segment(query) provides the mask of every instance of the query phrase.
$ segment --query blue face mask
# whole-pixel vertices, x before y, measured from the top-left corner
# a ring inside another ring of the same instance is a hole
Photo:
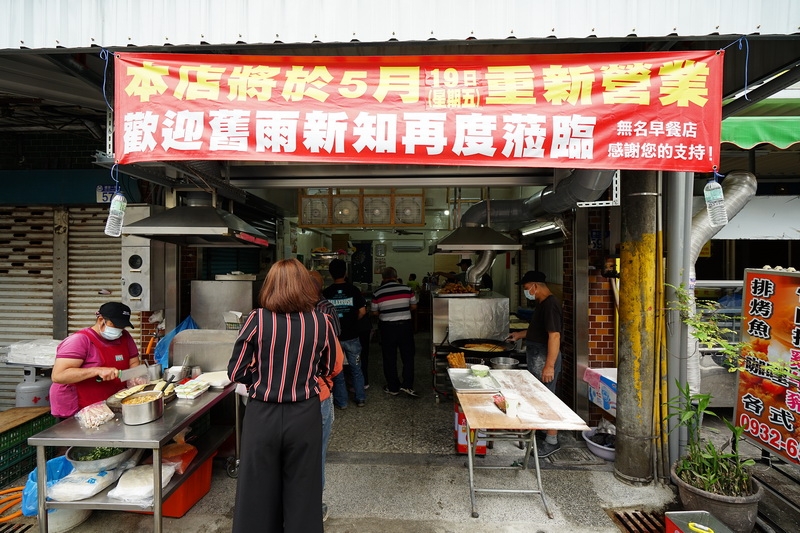
[[[534,293],[532,294],[527,290],[524,291],[524,294],[527,299],[532,301],[536,299],[535,296],[535,287],[534,289]]]

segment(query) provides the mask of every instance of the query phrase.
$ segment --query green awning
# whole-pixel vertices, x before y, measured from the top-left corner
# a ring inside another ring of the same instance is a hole
[[[743,149],[750,149],[760,144],[771,144],[780,149],[785,149],[792,145],[800,142],[800,100],[794,99],[769,99],[751,106],[737,115],[724,119],[722,123],[721,142],[734,144]]]

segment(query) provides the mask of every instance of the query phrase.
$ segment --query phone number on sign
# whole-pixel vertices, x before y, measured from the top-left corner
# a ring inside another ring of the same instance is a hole
[[[790,437],[785,440],[782,439],[779,431],[756,419],[752,418],[746,414],[741,414],[739,420],[739,424],[748,432],[755,437],[779,451],[785,451],[789,457],[796,460],[800,460],[800,443],[795,439]]]

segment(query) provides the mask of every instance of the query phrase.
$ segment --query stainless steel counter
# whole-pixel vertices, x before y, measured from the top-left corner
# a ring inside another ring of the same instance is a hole
[[[177,434],[198,419],[227,396],[234,392],[235,384],[231,384],[222,389],[211,389],[194,400],[178,399],[166,406],[162,418],[147,424],[132,426],[126,425],[118,418],[96,429],[83,429],[73,417],[28,438],[28,444],[37,447],[38,488],[39,508],[39,528],[41,533],[47,533],[47,508],[68,508],[149,511],[154,513],[155,533],[162,533],[162,501],[178,488],[233,432],[233,427],[214,427],[204,436],[195,443],[199,453],[184,474],[174,476],[168,485],[162,489],[161,468],[154,468],[154,503],[150,509],[143,509],[139,506],[108,498],[107,493],[112,487],[88,499],[72,502],[46,501],[46,469],[45,446],[105,446],[153,449],[153,465],[161,465],[161,448],[172,441]]]

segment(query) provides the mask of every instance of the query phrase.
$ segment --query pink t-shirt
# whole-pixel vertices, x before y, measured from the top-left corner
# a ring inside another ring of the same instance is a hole
[[[56,358],[80,359],[84,361],[81,367],[93,367],[102,366],[102,358],[99,351],[85,334],[73,334],[62,341],[58,346],[56,352]],[[79,409],[77,394],[74,384],[66,384],[52,383],[50,390],[50,397],[51,415],[64,418],[74,415]],[[90,327],[89,335],[94,335],[108,345],[117,345],[128,344],[128,353],[137,354],[130,358],[138,357],[138,348],[134,340],[127,330],[123,330],[123,336],[114,341],[110,341],[96,334]]]

